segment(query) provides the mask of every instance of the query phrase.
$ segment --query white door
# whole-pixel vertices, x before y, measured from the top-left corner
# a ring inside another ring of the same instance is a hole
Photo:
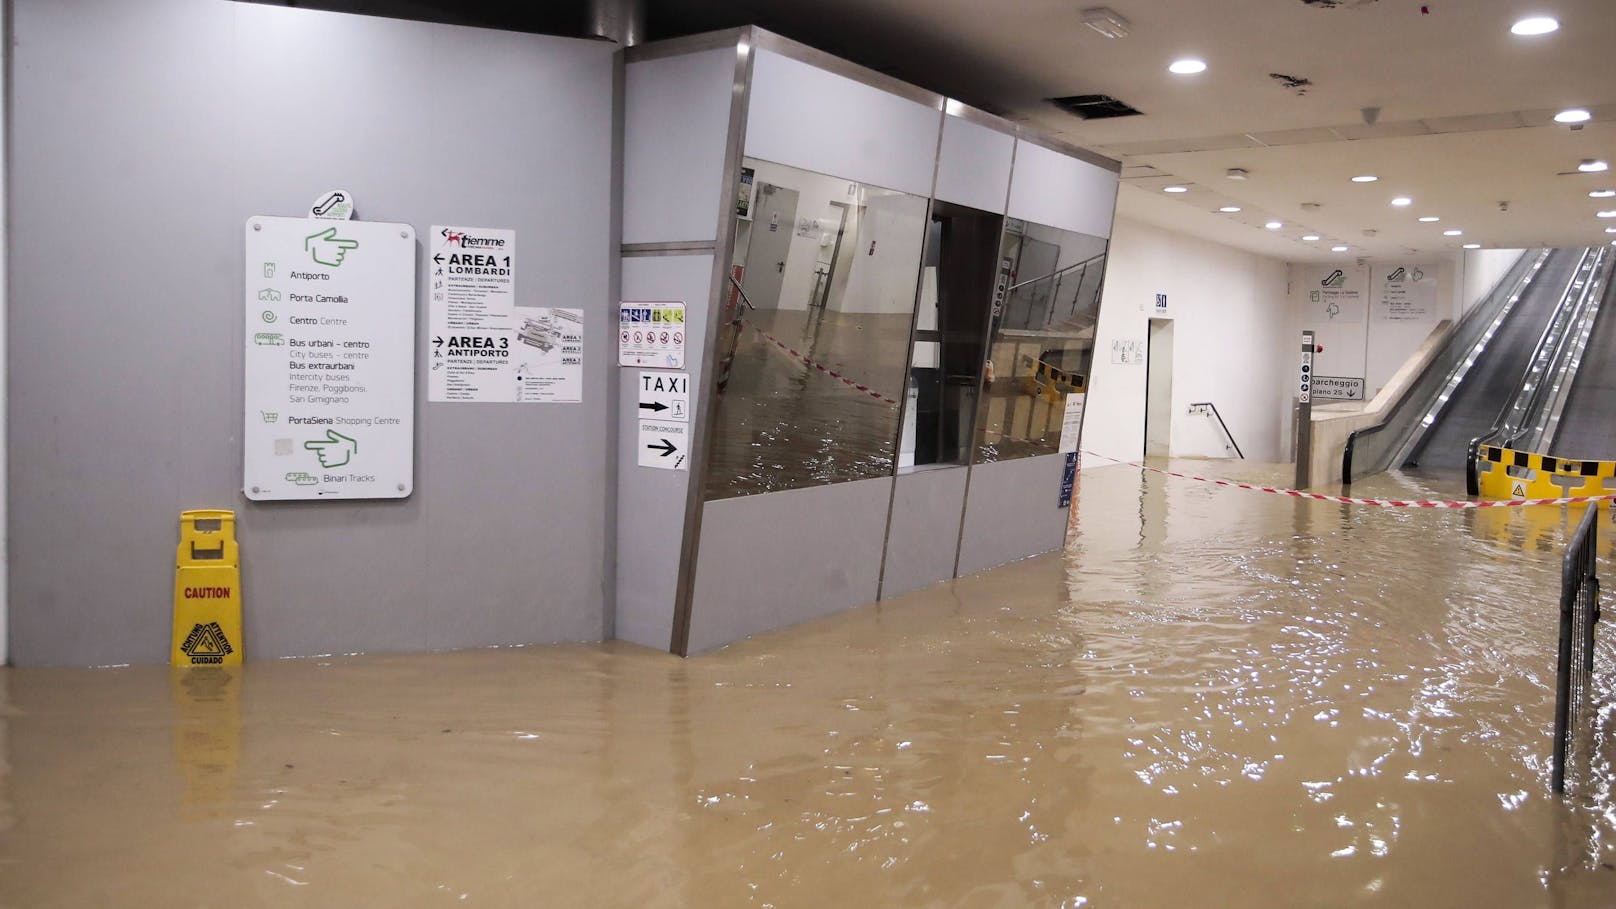
[[[1173,320],[1151,319],[1150,323],[1147,362],[1147,385],[1145,427],[1145,456],[1150,457],[1167,457],[1170,453],[1172,402]]]

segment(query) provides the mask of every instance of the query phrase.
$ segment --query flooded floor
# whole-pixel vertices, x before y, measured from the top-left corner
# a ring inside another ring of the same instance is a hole
[[[1083,475],[1070,549],[685,660],[618,644],[284,661],[172,677],[165,668],[0,672],[0,903],[9,906],[180,905],[932,906],[1407,906],[1610,907],[1616,903],[1616,814],[1610,789],[1615,629],[1600,631],[1598,781],[1565,805],[1547,794],[1559,559],[1569,517],[1559,508],[1485,511],[1371,510],[1275,497],[1108,467]],[[1384,478],[1355,487],[1357,495],[1428,496],[1428,480]],[[1191,469],[1273,480],[1280,472],[1224,463]]]

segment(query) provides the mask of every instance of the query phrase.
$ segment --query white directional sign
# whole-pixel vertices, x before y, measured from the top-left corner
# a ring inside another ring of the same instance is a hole
[[[670,421],[689,422],[689,374],[684,372],[649,372],[641,371],[638,401],[638,416],[642,418]]]
[[[252,500],[398,498],[408,496],[413,488],[416,252],[414,231],[408,224],[254,216],[245,225],[245,312],[243,490]]]
[[[640,420],[638,426],[638,466],[674,470],[688,470],[688,423],[654,420]]]

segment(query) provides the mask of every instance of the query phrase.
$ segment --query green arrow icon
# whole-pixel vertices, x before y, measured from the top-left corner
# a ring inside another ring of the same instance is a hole
[[[357,240],[337,237],[337,228],[333,226],[305,238],[305,248],[317,263],[333,267],[340,267],[347,252],[360,246]]]
[[[304,448],[315,452],[322,467],[329,468],[346,466],[357,451],[357,442],[352,438],[332,430],[327,430],[325,439],[310,440],[304,443]]]

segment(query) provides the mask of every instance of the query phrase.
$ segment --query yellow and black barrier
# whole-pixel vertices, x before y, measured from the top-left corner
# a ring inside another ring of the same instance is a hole
[[[1483,498],[1498,500],[1525,498],[1551,498],[1601,495],[1616,492],[1616,462],[1570,459],[1492,446],[1480,446],[1477,458],[1478,488]]]
[[[1020,377],[1020,383],[1023,393],[1036,397],[1040,397],[1050,403],[1058,403],[1068,394],[1083,392],[1085,388],[1085,378],[1081,375],[1061,370],[1043,361],[1024,356],[1021,365],[1032,367],[1034,371],[1029,375]]]
[[[239,554],[234,534],[235,513],[225,510],[196,510],[183,512],[176,564],[171,661],[174,666],[239,665],[242,661],[242,623]]]

